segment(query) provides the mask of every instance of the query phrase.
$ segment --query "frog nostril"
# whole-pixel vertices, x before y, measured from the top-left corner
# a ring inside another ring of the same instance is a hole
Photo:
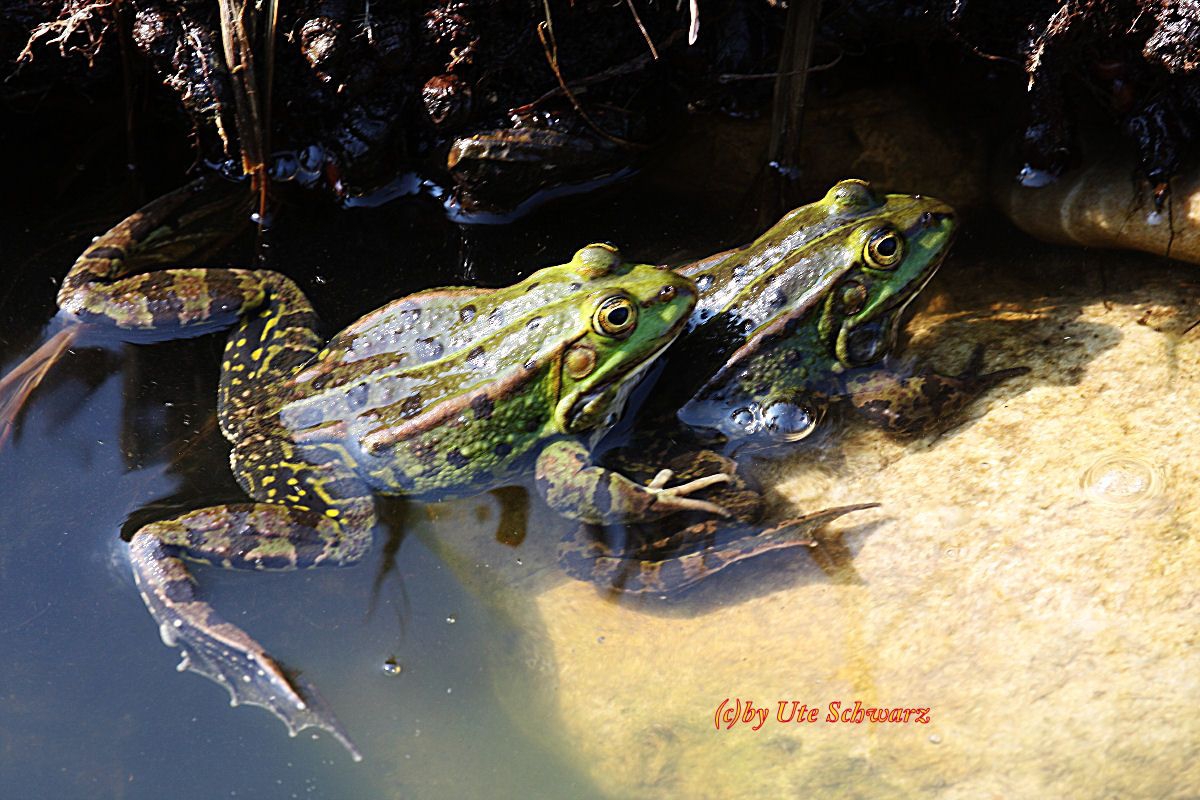
[[[665,303],[670,301],[675,298],[677,291],[675,287],[671,285],[663,285],[658,292],[658,298],[660,301]]]

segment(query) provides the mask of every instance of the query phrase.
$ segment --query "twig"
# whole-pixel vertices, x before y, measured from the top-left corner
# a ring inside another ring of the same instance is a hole
[[[745,80],[751,80],[771,78],[777,78],[797,75],[802,72],[807,73],[819,72],[831,69],[842,61],[844,51],[838,54],[832,61],[802,70],[796,70],[788,72],[781,72],[746,74],[727,73],[718,76],[717,81],[722,84]]]
[[[98,0],[94,2],[87,2],[71,10],[71,4],[65,4],[57,20],[36,25],[32,30],[26,44],[16,60],[18,63],[32,60],[33,56],[32,48],[36,42],[47,37],[46,44],[57,44],[61,55],[66,56],[69,51],[78,51],[86,57],[90,67],[102,44],[107,22],[101,12],[113,5],[106,0]],[[87,38],[87,44],[68,47],[67,42],[78,31],[83,31]],[[101,23],[98,31],[94,26],[94,22],[97,17]]]
[[[628,61],[587,77],[573,80],[569,86],[571,91],[577,92],[585,87],[636,71],[646,66],[653,59],[647,54],[642,54]],[[531,109],[550,99],[564,95],[564,89],[560,86],[548,91],[536,99],[513,110],[519,112]],[[661,46],[666,47],[672,44],[682,36],[682,31],[677,30],[669,35],[661,42]]]
[[[538,23],[536,30],[543,47],[548,63],[558,82],[561,89],[585,124],[601,137],[621,146],[632,149],[644,149],[645,146],[616,136],[605,131],[601,128],[590,118],[566,83],[558,64],[557,53],[557,46],[553,38],[552,22],[549,15],[548,2],[546,6],[547,19]]]
[[[253,56],[244,20],[246,5],[239,0],[219,0],[221,27],[226,65],[230,76],[235,103],[235,116],[244,172],[250,176],[253,190],[263,191],[266,177],[263,156],[263,140],[253,63]]]
[[[626,0],[626,3],[634,19],[636,24],[649,48],[652,58],[657,61],[659,56],[654,44],[647,31],[633,3],[633,0]]]

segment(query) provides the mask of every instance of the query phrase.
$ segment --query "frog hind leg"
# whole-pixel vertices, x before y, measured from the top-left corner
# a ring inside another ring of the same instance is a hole
[[[258,305],[263,297],[249,271],[214,269],[156,269],[168,265],[176,265],[220,247],[247,219],[249,195],[230,191],[212,179],[201,179],[152,201],[100,236],[77,258],[58,291],[58,306],[78,322],[120,330],[126,340],[178,338],[202,334],[233,322],[244,308]]]
[[[283,721],[293,736],[308,726],[326,730],[348,749],[356,761],[362,758],[338,721],[309,684],[294,676],[239,627],[221,618],[198,594],[185,560],[207,563],[231,569],[287,570],[325,565],[347,565],[359,560],[368,548],[375,518],[373,500],[349,469],[326,464],[318,474],[310,470],[293,472],[307,479],[286,479],[280,470],[273,471],[292,505],[264,502],[208,507],[144,526],[135,533],[130,542],[131,563],[137,587],[167,646],[179,646],[184,654],[179,670],[191,670],[220,683],[230,692],[232,705],[249,704],[264,707]],[[255,494],[274,483],[269,474],[255,478]]]
[[[274,395],[261,389],[283,381],[316,355],[324,343],[317,332],[318,318],[307,298],[293,281],[279,273],[264,270],[253,272],[264,294],[261,306],[252,314],[242,317],[228,335],[224,351],[218,389],[218,420],[223,433],[231,442],[241,439],[245,427],[259,417],[260,403]]]
[[[626,554],[612,552],[603,542],[602,532],[594,525],[577,526],[577,534],[565,540],[560,547],[559,559],[564,571],[576,578],[592,582],[602,588],[624,594],[655,594],[669,596],[696,585],[732,565],[770,552],[798,547],[813,547],[818,543],[812,535],[831,521],[851,512],[877,507],[876,502],[831,508],[782,521],[766,529],[737,534],[730,538],[721,521],[709,520],[686,527],[642,549]]]
[[[653,520],[680,511],[701,511],[720,516],[728,516],[728,512],[717,504],[688,496],[704,488],[731,480],[727,473],[718,473],[671,487],[666,486],[672,476],[670,470],[665,470],[644,486],[617,472],[593,464],[588,451],[581,443],[573,440],[559,440],[543,448],[537,460],[535,474],[538,490],[550,506],[563,516],[589,523],[604,524]]]
[[[865,371],[847,379],[845,388],[848,401],[856,413],[874,425],[892,433],[904,435],[920,435],[933,431],[964,409],[986,391],[1006,380],[1029,372],[1029,368],[1023,366],[990,372],[983,372],[983,348],[981,344],[974,351],[965,369],[956,375],[944,375],[927,368],[899,371],[885,367]]]
[[[201,179],[149,203],[96,239],[77,260],[64,280],[58,296],[58,305],[67,314],[65,326],[0,381],[0,446],[4,443],[28,397],[66,350],[86,327],[117,328],[125,339],[163,338],[173,303],[183,313],[185,295],[172,290],[176,286],[198,285],[197,277],[216,270],[181,270],[167,278],[130,274],[151,266],[172,263],[224,245],[239,226],[228,224],[230,215],[248,211],[252,198],[213,179]],[[213,328],[199,325],[191,310],[201,305],[194,299],[187,314],[176,313],[176,322],[183,317],[182,336],[197,335]],[[137,295],[142,289],[158,290],[158,299]],[[258,303],[257,293],[251,288],[248,301]],[[228,288],[217,288],[216,297],[230,294]],[[225,323],[233,322],[235,314],[226,314]],[[247,221],[248,214],[240,213],[240,220]]]

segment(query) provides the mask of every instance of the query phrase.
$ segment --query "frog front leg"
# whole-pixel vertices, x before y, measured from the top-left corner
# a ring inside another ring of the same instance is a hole
[[[719,505],[687,496],[706,487],[730,480],[729,474],[719,473],[689,481],[679,486],[667,487],[672,475],[671,470],[662,470],[647,485],[638,484],[621,474],[593,464],[587,449],[576,440],[560,440],[545,447],[537,459],[536,480],[539,491],[551,507],[568,518],[596,524],[607,524],[651,520],[679,511],[701,511],[726,517],[729,513]]]
[[[328,730],[357,760],[361,757],[343,729],[311,686],[288,671],[243,630],[222,618],[199,595],[185,561],[202,562],[230,569],[287,570],[325,565],[349,565],[359,560],[368,549],[375,516],[371,495],[349,468],[335,464],[322,464],[319,472],[277,460],[274,456],[291,448],[285,441],[272,451],[271,442],[256,441],[254,448],[237,448],[232,458],[236,472],[253,495],[272,502],[242,503],[204,508],[140,528],[130,540],[132,570],[142,598],[158,626],[164,643],[184,650],[179,670],[189,669],[220,683],[230,692],[232,705],[243,703],[265,707],[283,721],[292,735],[309,726]]]
[[[899,370],[884,366],[860,372],[845,381],[846,399],[857,413],[873,424],[889,432],[904,434],[922,434],[933,430],[947,419],[960,412],[984,392],[1005,380],[1029,372],[1028,367],[1018,367],[989,372],[982,371],[984,346],[976,347],[965,369],[956,375],[943,375],[931,369]]]

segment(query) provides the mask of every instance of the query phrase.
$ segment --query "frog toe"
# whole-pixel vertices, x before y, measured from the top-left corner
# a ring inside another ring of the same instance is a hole
[[[257,642],[237,626],[224,620],[205,602],[196,595],[194,583],[182,561],[169,553],[167,548],[150,533],[138,533],[131,542],[131,563],[135,580],[143,600],[158,626],[164,644],[181,648],[183,656],[177,669],[195,671],[229,690],[231,705],[255,705],[266,709],[283,721],[293,737],[306,728],[314,727],[327,731],[345,747],[356,761],[362,759],[358,750],[313,687],[272,658]]]
[[[659,490],[655,498],[654,507],[655,511],[666,513],[689,511],[697,511],[727,518],[732,516],[730,511],[716,503],[675,493],[673,489]]]

